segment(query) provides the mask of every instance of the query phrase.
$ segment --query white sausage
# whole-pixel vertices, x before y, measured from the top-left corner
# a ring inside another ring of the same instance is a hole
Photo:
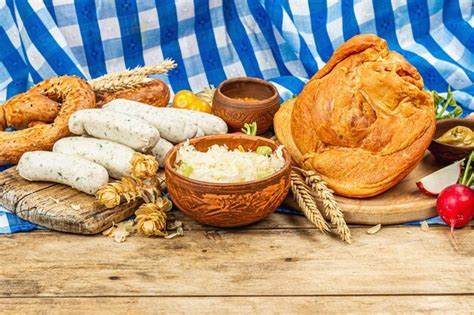
[[[207,135],[224,134],[228,132],[228,127],[224,120],[217,116],[207,113],[192,110],[172,108],[168,108],[168,109],[185,115],[191,118],[197,122],[198,126],[206,136]]]
[[[17,168],[21,177],[31,181],[46,181],[58,183],[66,185],[91,195],[95,194],[100,187],[108,183],[109,177],[106,169],[102,166],[79,157],[52,152],[42,151],[24,152],[19,162]]]
[[[156,158],[161,168],[164,168],[165,161],[165,157],[166,155],[174,146],[173,144],[162,138],[161,138],[157,145],[151,150],[151,154]]]
[[[196,121],[183,114],[178,114],[170,108],[160,108],[129,100],[119,99],[115,99],[105,105],[103,109],[116,112],[125,113],[129,115],[133,115],[141,118],[147,121],[157,128],[160,132],[161,137],[173,143],[178,143],[195,137],[198,130],[198,125]]]
[[[196,135],[195,134],[195,138],[206,136],[206,133],[199,127],[198,126],[198,131]]]
[[[110,177],[118,179],[131,175],[130,166],[130,162],[136,152],[132,149],[124,145],[107,140],[84,137],[70,137],[61,139],[54,144],[53,152],[56,152],[71,155],[78,156],[103,166],[107,169]]]
[[[89,135],[97,138],[109,140],[123,144],[133,149],[143,152],[147,152],[156,145],[160,138],[160,133],[155,127],[146,121],[138,117],[117,112],[107,111],[100,109],[86,109],[75,112],[71,117],[69,121],[69,128],[72,133],[79,135]]]
[[[150,122],[158,128],[162,137],[175,143],[174,139],[168,139],[171,137],[180,135],[169,135],[167,131],[169,130],[177,133],[182,131],[180,129],[175,127],[180,125],[181,117],[188,117],[197,124],[198,131],[192,135],[188,132],[185,139],[183,134],[178,143],[187,139],[205,135],[224,134],[228,132],[228,127],[224,120],[219,117],[210,114],[192,110],[172,108],[159,108],[133,101],[121,99],[114,99],[103,107],[115,111],[128,113],[132,115],[136,115]],[[168,129],[167,125],[170,125]]]

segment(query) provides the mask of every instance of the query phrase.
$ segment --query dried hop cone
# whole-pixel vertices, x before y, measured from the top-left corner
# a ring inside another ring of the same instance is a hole
[[[169,212],[172,208],[173,203],[169,199],[165,197],[166,198],[157,198],[157,200],[155,202],[158,206],[159,207],[165,212]]]
[[[114,186],[107,184],[99,189],[96,194],[96,197],[100,204],[104,205],[107,208],[113,208],[119,205],[121,200],[121,196],[117,192]]]
[[[109,184],[114,186],[119,194],[124,197],[127,202],[128,203],[134,200],[135,200],[141,196],[141,188],[143,184],[141,180],[133,177],[122,177],[120,181]]]
[[[137,231],[147,236],[166,236],[166,225],[167,215],[165,209],[160,207],[157,203],[148,203],[140,206],[135,213],[137,219],[135,219]]]
[[[155,157],[149,155],[145,155],[137,152],[133,156],[130,162],[131,166],[131,172],[133,176],[140,178],[148,178],[154,176],[157,172],[159,166],[158,162]]]
[[[101,187],[96,193],[96,197],[100,204],[104,205],[107,208],[112,208],[118,206],[123,198],[128,203],[136,199],[141,196],[141,187],[142,183],[141,180],[131,177],[124,177],[119,181],[109,183]]]

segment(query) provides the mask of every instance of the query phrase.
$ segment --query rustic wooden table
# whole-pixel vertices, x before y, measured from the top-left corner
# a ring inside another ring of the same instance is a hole
[[[384,227],[375,235],[366,234],[367,226],[352,226],[353,245],[345,245],[335,237],[321,235],[303,217],[275,214],[263,222],[243,229],[221,230],[205,227],[184,219],[187,228],[184,237],[169,240],[148,238],[135,236],[120,244],[104,236],[82,236],[46,231],[0,236],[2,255],[0,281],[0,312],[39,312],[50,313],[54,310],[83,313],[95,311],[118,312],[138,311],[159,313],[204,312],[217,313],[232,312],[247,313],[278,312],[282,314],[321,311],[334,312],[373,311],[441,311],[474,312],[474,233],[472,225],[456,232],[459,244],[459,252],[454,250],[449,240],[447,228],[431,226],[426,233],[418,227],[394,226]]]

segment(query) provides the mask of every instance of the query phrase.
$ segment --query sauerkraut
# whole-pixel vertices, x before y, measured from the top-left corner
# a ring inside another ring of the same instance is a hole
[[[212,145],[207,152],[203,152],[197,151],[193,145],[186,143],[178,150],[175,164],[174,166],[177,172],[192,179],[208,182],[225,183],[237,183],[262,179],[271,175],[283,168],[285,161],[282,152],[282,146],[278,147],[275,151],[268,147],[264,146],[257,148],[256,152],[244,150],[242,147],[230,151],[227,146]]]

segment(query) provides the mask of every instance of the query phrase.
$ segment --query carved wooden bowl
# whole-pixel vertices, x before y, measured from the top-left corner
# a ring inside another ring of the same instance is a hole
[[[241,77],[237,78],[229,79],[221,83],[214,94],[213,105],[213,113],[223,119],[228,125],[231,131],[240,131],[244,124],[255,122],[257,123],[257,133],[261,134],[266,132],[272,127],[274,114],[278,111],[280,105],[280,101],[278,93],[274,85],[267,81],[256,78]],[[245,100],[240,100],[237,98],[249,98],[258,99],[253,101]]]
[[[283,202],[290,188],[291,157],[286,149],[282,150],[286,162],[283,168],[269,177],[259,180],[240,183],[231,183],[227,184],[206,182],[190,179],[177,173],[173,167],[180,144],[176,146],[168,153],[165,163],[165,172],[168,191],[175,205],[190,217],[201,223],[219,227],[234,227],[247,225],[262,220],[272,213]],[[235,149],[240,145],[245,149],[254,151],[257,147],[265,145],[275,149],[279,146],[272,140],[260,137],[253,137],[241,134],[226,134],[209,136],[190,140],[190,144],[194,145],[197,150],[205,152],[212,144],[226,145],[231,149]]]
[[[436,131],[432,141],[428,149],[435,157],[440,163],[445,164],[453,163],[453,162],[461,160],[468,156],[473,149],[471,148],[465,148],[447,144],[442,143],[436,140],[446,132],[452,128],[459,126],[465,126],[474,129],[474,120],[457,118],[453,118],[451,119],[445,119],[437,121],[436,126]]]

